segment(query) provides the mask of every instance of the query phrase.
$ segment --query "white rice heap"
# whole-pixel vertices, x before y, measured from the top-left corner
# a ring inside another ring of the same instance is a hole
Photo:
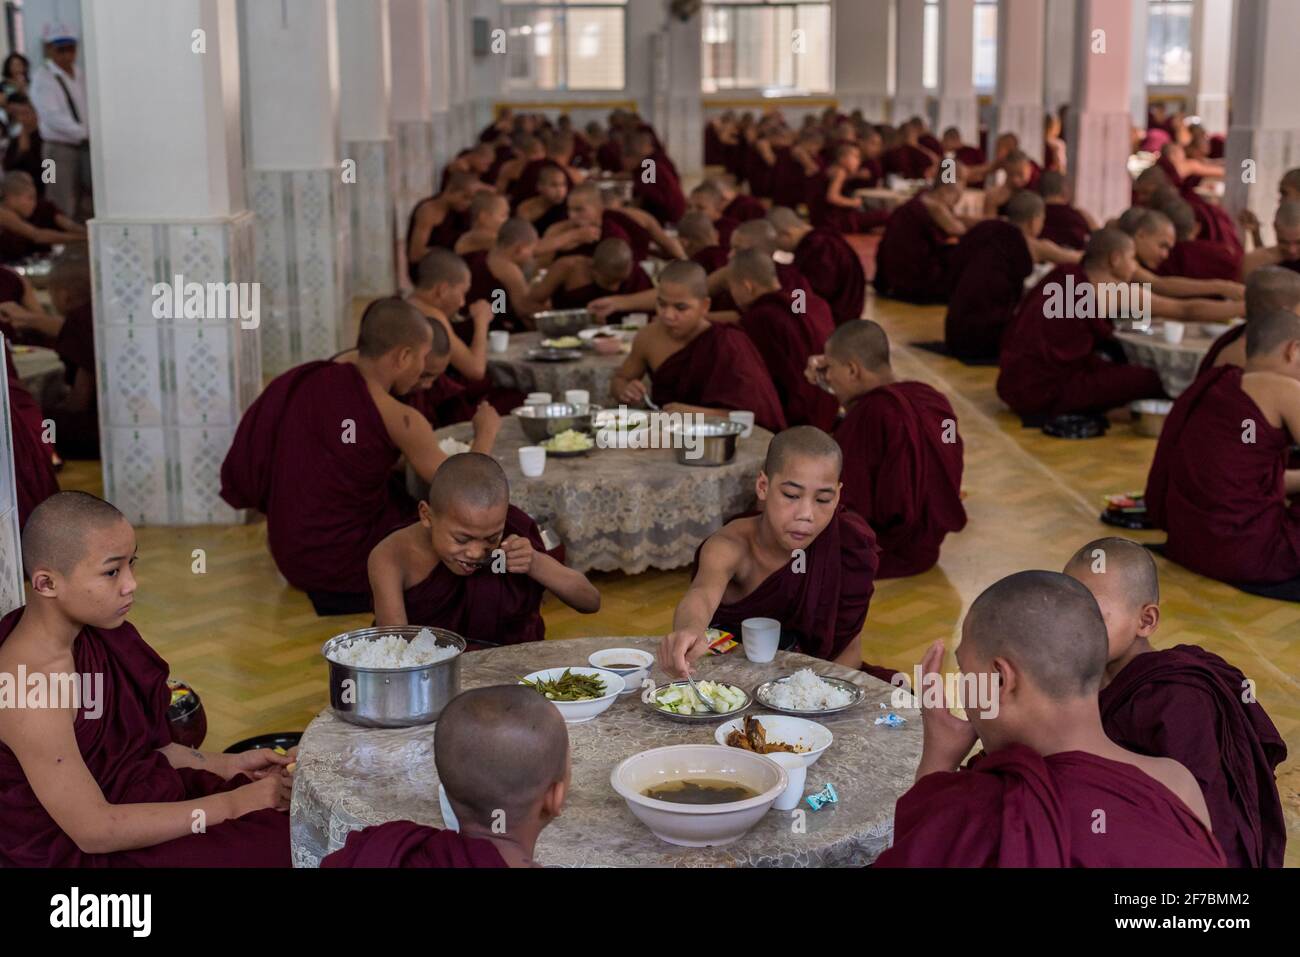
[[[347,666],[370,669],[394,669],[428,665],[453,657],[460,652],[455,646],[438,646],[435,635],[427,628],[422,628],[415,638],[409,641],[397,635],[384,635],[375,639],[356,639],[332,649],[331,660]]]
[[[792,676],[769,687],[765,695],[772,706],[789,710],[823,710],[847,706],[852,699],[848,692],[822,679],[811,669],[807,668],[798,671]]]

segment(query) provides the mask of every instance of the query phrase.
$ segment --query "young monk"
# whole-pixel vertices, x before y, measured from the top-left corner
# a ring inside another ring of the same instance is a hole
[[[541,831],[562,812],[568,793],[571,769],[567,729],[559,710],[534,690],[516,684],[470,689],[455,697],[442,712],[434,730],[434,758],[439,780],[459,824],[459,831],[433,828],[408,821],[393,821],[350,833],[343,847],[320,862],[323,868],[480,868],[535,867],[535,846]]]
[[[1154,650],[1150,641],[1160,622],[1158,574],[1149,550],[1123,538],[1102,538],[1081,548],[1068,562],[1064,572],[1084,584],[1096,598],[1108,630],[1108,652],[1100,696],[1101,718],[1108,739],[1133,752],[1176,760],[1193,774],[1206,800],[1212,830],[1231,867],[1282,867],[1286,841],[1286,830],[1274,772],[1287,755],[1286,745],[1240,670],[1199,646],[1183,644],[1164,650]]]
[[[1002,182],[995,186],[985,186],[984,215],[988,217],[1005,214],[1005,205],[1014,194],[1023,190],[1036,190],[1039,184],[1039,169],[1030,157],[1022,151],[1016,149],[1007,153],[996,165],[1003,173]]]
[[[68,491],[49,498],[34,511],[22,535],[23,564],[30,582],[29,603],[0,619],[0,673],[48,676],[50,687],[71,677],[83,694],[47,707],[0,708],[0,865],[8,867],[290,867],[288,809],[293,779],[282,768],[294,759],[263,748],[238,755],[202,752],[172,743],[167,716],[169,668],[127,620],[136,593],[134,529],[115,507],[87,493]]]
[[[781,646],[852,668],[862,668],[861,633],[873,592],[877,563],[875,538],[865,520],[840,503],[842,457],[839,445],[825,433],[808,425],[782,431],[772,441],[756,485],[760,514],[736,519],[708,538],[698,549],[694,579],[674,612],[673,631],[662,640],[658,652],[658,665],[673,677],[685,677],[707,649],[706,629],[714,625],[740,636],[745,617],[770,617],[782,622]],[[893,672],[869,667],[868,672],[887,681]]]
[[[1098,692],[1107,660],[1107,628],[1093,596],[1078,581],[1051,571],[1024,571],[1000,580],[976,599],[964,621],[956,660],[964,676],[990,687],[992,700],[966,705],[967,721],[948,711],[955,701],[932,707],[924,693],[934,680],[942,682],[943,641],[936,641],[923,662],[922,714],[925,741],[915,785],[896,802],[893,846],[875,862],[880,867],[1223,867],[1225,856],[1210,832],[1207,805],[1192,774],[1174,760],[1130,752],[1108,739],[1099,713]],[[958,769],[977,740],[983,755]]]
[[[763,203],[756,197],[738,192],[735,177],[730,174],[722,174],[712,178],[708,181],[720,192],[726,205],[723,209],[723,215],[739,223],[763,217],[767,210]]]
[[[312,361],[275,378],[245,412],[222,467],[222,498],[234,508],[253,508],[267,515],[268,544],[278,567],[290,585],[307,592],[319,614],[363,612],[371,606],[364,556],[389,532],[415,519],[415,503],[392,480],[393,470],[402,457],[427,482],[447,457],[439,448],[428,420],[393,396],[409,393],[420,382],[433,341],[429,321],[407,302],[392,298],[374,301],[362,316],[356,355],[340,361]]]
[[[804,378],[804,369],[811,357],[822,353],[827,339],[835,327],[828,305],[811,290],[792,290],[783,288],[771,255],[756,249],[735,252],[728,267],[729,294],[740,310],[739,325],[754,343],[770,374],[787,423],[791,425],[813,425],[824,431],[830,430],[838,414],[839,404],[835,398]]]
[[[1300,312],[1300,274],[1278,266],[1265,266],[1254,270],[1246,281],[1245,304],[1246,323],[1235,325],[1218,337],[1207,352],[1198,369],[1198,375],[1204,374],[1208,369],[1227,364],[1242,367],[1246,362],[1246,327],[1253,317],[1284,311]]]
[[[1044,226],[1041,232],[1041,237],[1064,247],[1082,251],[1086,246],[1090,234],[1098,228],[1098,224],[1086,211],[1071,205],[1066,177],[1062,172],[1050,170],[1043,173],[1038,190],[1046,205]]]
[[[888,220],[876,254],[875,290],[882,296],[920,304],[944,303],[948,295],[947,282],[949,259],[957,242],[968,229],[954,211],[966,188],[959,177],[955,184],[936,181],[935,185],[895,209]]]
[[[530,222],[544,240],[550,228],[568,218],[567,201],[570,183],[564,171],[554,166],[546,166],[538,174],[536,194],[518,204],[515,210],[515,215]],[[589,241],[584,237],[583,242]]]
[[[1039,237],[1045,218],[1045,205],[1040,195],[1023,189],[1005,204],[1006,218],[986,220],[976,225],[962,237],[951,258],[951,292],[944,324],[945,345],[949,355],[968,360],[989,360],[997,357],[1003,332],[1010,323],[1023,296],[1025,283],[1037,263],[1075,264],[1083,254]]]
[[[682,259],[668,264],[657,278],[656,319],[637,333],[629,355],[611,381],[611,395],[620,402],[637,405],[648,395],[641,379],[649,373],[655,402],[667,412],[695,412],[724,416],[734,410],[753,410],[757,425],[774,432],[785,428],[784,415],[773,382],[758,351],[746,333],[735,326],[709,323],[708,279],[700,265]]]
[[[925,128],[923,121],[915,117],[901,124],[898,130],[898,142],[884,151],[881,160],[885,175],[896,175],[905,179],[930,179],[936,174],[941,157],[920,145],[919,139]]]
[[[739,221],[725,215],[726,202],[722,193],[713,183],[707,181],[692,189],[688,199],[688,210],[701,212],[707,216],[717,232],[719,244],[729,247],[732,232],[739,225]]]
[[[633,133],[630,139],[632,155],[633,194],[641,209],[650,214],[662,225],[677,222],[686,211],[687,204],[674,166],[665,152],[660,148],[652,131],[641,129]]]
[[[520,133],[513,138],[514,156],[499,167],[495,183],[497,192],[507,196],[514,202],[527,197],[517,196],[515,192],[516,186],[524,171],[531,164],[544,163],[547,157],[546,145],[540,137],[529,133]]]
[[[580,572],[567,568],[547,553],[537,523],[523,511],[510,505],[507,479],[499,464],[488,455],[471,452],[451,456],[433,477],[427,501],[419,504],[419,521],[387,536],[369,553],[368,568],[377,625],[426,625],[451,630],[477,645],[498,645],[543,640],[545,627],[539,608],[547,590],[584,615],[600,610],[600,594]]]
[[[729,261],[730,250],[719,243],[718,234],[711,220],[703,212],[691,211],[684,215],[677,225],[677,238],[681,242],[686,258],[697,263],[709,274],[725,267]]]
[[[1243,368],[1225,364],[1207,370],[1176,400],[1160,437],[1145,490],[1148,515],[1154,527],[1168,530],[1167,557],[1201,574],[1237,585],[1263,585],[1300,581],[1300,510],[1293,502],[1300,493],[1300,470],[1287,470],[1290,448],[1300,436],[1300,316],[1291,310],[1251,317],[1246,324],[1246,360]]]
[[[856,144],[843,144],[835,150],[833,162],[823,175],[825,183],[819,183],[809,205],[813,225],[840,233],[866,233],[884,224],[890,215],[882,210],[865,210],[860,200],[845,194],[845,185],[856,177],[861,167],[861,154]]]
[[[1125,213],[1120,219],[1121,227],[1133,237],[1138,265],[1133,281],[1149,284],[1156,295],[1178,298],[1220,296],[1238,301],[1244,293],[1242,285],[1234,279],[1210,278],[1196,278],[1165,274],[1164,267],[1178,240],[1177,230],[1169,216],[1158,208],[1136,208]],[[1168,202],[1177,198],[1167,195],[1164,202]]]
[[[543,307],[532,295],[526,272],[531,270],[539,242],[536,230],[526,221],[517,217],[508,220],[499,228],[494,244],[489,251],[471,253],[464,257],[472,278],[467,298],[470,302],[488,301],[493,313],[492,328],[518,332],[531,328],[532,315]]]
[[[417,204],[411,212],[406,238],[409,279],[414,283],[419,262],[431,248],[438,247],[452,250],[458,238],[470,228],[469,208],[475,194],[485,187],[474,174],[458,173],[451,176],[442,192]]]
[[[5,174],[0,181],[0,262],[13,263],[37,253],[49,252],[51,246],[57,244],[85,243],[87,234],[84,226],[72,220],[51,203],[38,197],[35,183],[28,173],[17,170]]]
[[[1022,418],[1080,413],[1103,413],[1138,399],[1164,395],[1156,370],[1125,363],[1114,337],[1114,319],[1165,318],[1186,321],[1226,321],[1240,308],[1237,303],[1147,295],[1134,282],[1137,263],[1133,238],[1109,226],[1093,234],[1080,264],[1055,268],[1029,293],[1003,337],[997,391],[1002,400]]]
[[[1159,270],[1160,275],[1185,277],[1191,279],[1237,283],[1241,277],[1243,256],[1240,248],[1199,238],[1201,227],[1191,206],[1182,198],[1172,198],[1160,208],[1174,228],[1176,241]]]
[[[1245,256],[1242,265],[1242,279],[1247,280],[1254,271],[1267,266],[1279,266],[1300,274],[1300,199],[1283,201],[1279,206],[1274,220],[1275,242],[1273,246],[1257,248]]]
[[[469,149],[463,150],[449,163],[444,167],[440,181],[440,189],[445,190],[452,176],[463,173],[473,176],[486,184],[486,175],[494,164],[496,153],[495,148],[488,142],[479,142]]]
[[[675,238],[669,236],[655,219],[644,211],[629,208],[619,209],[607,208],[604,196],[596,185],[588,183],[579,185],[570,191],[567,201],[568,216],[566,221],[552,228],[557,232],[568,229],[585,230],[586,244],[570,248],[571,254],[591,256],[597,241],[612,238],[623,239],[631,247],[634,259],[639,262],[648,257],[651,244],[658,245],[671,258],[684,258],[684,253]]]
[[[543,302],[549,299],[554,309],[583,309],[593,300],[603,296],[632,294],[653,288],[653,283],[639,264],[633,261],[630,247],[622,239],[608,239],[598,243],[591,257],[567,256],[556,261],[541,281],[534,285],[532,293],[535,302]],[[613,313],[606,317],[607,322],[619,322],[625,313]]]
[[[469,229],[456,240],[453,250],[461,257],[473,252],[486,251],[492,248],[500,228],[510,217],[510,207],[505,198],[495,192],[482,191],[475,194],[468,209]]]
[[[861,259],[840,233],[833,230],[815,227],[806,223],[792,210],[786,207],[774,207],[767,217],[777,234],[777,242],[780,249],[793,254],[795,266],[808,281],[812,290],[829,304],[836,325],[861,318],[865,305],[866,281]]]
[[[944,156],[952,156],[961,165],[969,168],[978,167],[986,163],[986,157],[984,151],[978,147],[969,145],[963,142],[961,131],[954,126],[944,130],[940,139],[940,145]]]
[[[815,357],[809,368],[811,380],[819,373],[847,412],[833,433],[844,454],[842,501],[871,524],[881,550],[877,578],[905,577],[923,572],[937,564],[943,537],[966,527],[966,514],[961,499],[964,446],[957,429],[957,418],[947,398],[925,383],[897,380],[890,364],[889,341],[882,327],[869,320],[857,320],[840,326],[827,341],[825,356]]]

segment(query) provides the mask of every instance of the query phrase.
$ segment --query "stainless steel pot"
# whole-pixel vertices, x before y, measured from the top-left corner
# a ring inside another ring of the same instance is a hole
[[[721,466],[734,459],[738,437],[746,430],[743,424],[720,418],[708,417],[698,424],[684,425],[674,429],[673,441],[677,463],[690,466]]]
[[[549,310],[533,313],[533,319],[538,330],[545,338],[559,338],[567,336],[576,336],[578,332],[596,324],[594,317],[588,309],[565,309],[563,310]]]
[[[546,440],[565,431],[572,430],[590,433],[592,429],[592,418],[594,413],[600,411],[600,407],[592,405],[576,405],[568,403],[551,403],[523,406],[513,409],[511,414],[517,418],[527,438],[535,444]]]
[[[331,658],[332,649],[352,641],[375,639],[385,635],[396,635],[410,641],[423,629],[422,625],[366,628],[347,632],[329,639],[321,648],[329,666],[329,687],[331,708],[340,719],[364,727],[387,728],[407,727],[435,722],[443,709],[460,692],[460,659],[466,647],[466,640],[453,632],[429,627],[440,646],[457,648],[458,655],[432,664],[399,669],[365,669],[342,664]]]

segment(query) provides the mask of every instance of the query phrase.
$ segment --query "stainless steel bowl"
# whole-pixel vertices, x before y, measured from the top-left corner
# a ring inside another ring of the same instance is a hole
[[[533,318],[537,328],[544,338],[558,338],[566,336],[575,336],[582,330],[595,324],[595,319],[588,309],[566,309],[564,310],[550,310],[534,313]]]
[[[1136,401],[1130,404],[1130,410],[1132,414],[1132,426],[1135,432],[1140,435],[1158,439],[1173,404],[1170,400],[1148,399]]]
[[[738,438],[746,430],[743,424],[720,418],[708,417],[701,423],[678,426],[672,430],[676,458],[678,463],[690,466],[720,466],[728,463],[734,458]]]
[[[592,416],[601,410],[599,406],[564,403],[550,403],[523,406],[513,409],[511,414],[517,418],[527,438],[534,443],[539,443],[568,430],[592,432]]]
[[[396,728],[427,724],[436,721],[444,707],[460,692],[460,661],[466,647],[466,640],[453,632],[429,627],[440,646],[452,646],[458,649],[458,655],[432,664],[399,669],[366,669],[342,664],[330,658],[332,649],[352,641],[375,639],[385,635],[397,635],[409,641],[417,636],[424,626],[408,625],[366,628],[347,632],[329,639],[321,649],[329,667],[329,687],[331,708],[340,719],[363,727]]]

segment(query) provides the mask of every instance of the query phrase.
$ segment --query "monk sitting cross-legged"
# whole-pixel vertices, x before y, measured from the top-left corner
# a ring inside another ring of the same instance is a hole
[[[1027,570],[1002,579],[979,595],[965,618],[956,657],[968,690],[978,689],[963,702],[969,721],[948,711],[959,702],[930,700],[942,685],[943,641],[934,642],[923,664],[921,697],[924,742],[915,785],[896,803],[894,843],[875,863],[882,867],[1223,867],[1224,855],[1210,831],[1207,806],[1193,775],[1176,761],[1127,751],[1106,736],[1097,697],[1107,662],[1107,627],[1096,601],[1084,585],[1062,574]],[[958,769],[978,740],[984,753]]]
[[[1229,364],[1241,367],[1246,364],[1246,336],[1247,326],[1253,317],[1267,315],[1277,311],[1300,312],[1300,274],[1278,266],[1264,266],[1254,270],[1245,282],[1245,323],[1235,325],[1218,337],[1206,353],[1198,369],[1199,375],[1214,367]]]
[[[434,760],[440,781],[460,830],[439,829],[406,821],[392,821],[350,833],[343,847],[321,861],[322,868],[493,868],[538,866],[533,858],[539,833],[562,812],[568,792],[571,768],[567,727],[557,708],[535,691],[517,684],[470,689],[455,697],[442,711],[434,731]]]
[[[263,749],[236,754],[200,752],[171,742],[169,719],[168,667],[127,620],[135,595],[135,530],[111,504],[83,492],[61,492],[42,503],[33,513],[22,535],[23,564],[31,584],[30,603],[0,619],[0,673],[47,677],[50,688],[76,686],[76,693],[36,706],[0,708],[0,867],[290,867],[288,805],[293,781],[284,769],[294,758]]]
[[[673,631],[662,640],[658,654],[659,666],[671,675],[683,678],[707,649],[706,629],[714,625],[740,636],[743,619],[768,616],[781,622],[781,644],[784,648],[853,668],[863,667],[860,636],[874,588],[877,560],[877,543],[865,520],[840,502],[842,456],[839,445],[827,434],[807,425],[783,431],[772,440],[756,485],[760,514],[733,520],[707,539],[698,550],[694,580],[674,612]],[[893,672],[868,666],[869,673],[888,681]]]
[[[876,254],[876,273],[873,281],[876,291],[883,296],[919,304],[945,302],[948,295],[949,260],[958,240],[968,229],[953,210],[964,193],[964,184],[937,182],[932,188],[919,194],[893,211],[887,223]]]
[[[1046,204],[1044,225],[1040,236],[1064,247],[1081,250],[1085,248],[1090,235],[1099,225],[1086,211],[1069,204],[1068,187],[1065,175],[1058,171],[1050,170],[1043,173],[1039,183],[1039,192]]]
[[[668,264],[658,276],[656,318],[634,337],[631,352],[611,381],[610,394],[621,403],[636,404],[647,396],[641,377],[650,373],[654,401],[667,412],[694,412],[726,416],[730,410],[753,410],[756,424],[774,432],[785,427],[785,418],[773,382],[756,347],[744,331],[734,326],[711,323],[707,318],[710,302],[707,279],[700,265],[683,259]]]
[[[779,249],[793,254],[795,267],[807,278],[812,290],[829,304],[836,326],[862,317],[866,292],[866,279],[861,260],[842,235],[834,230],[814,227],[806,223],[789,207],[774,207],[766,216],[776,231]]]
[[[856,177],[861,167],[862,157],[856,144],[849,143],[839,146],[834,153],[834,161],[816,184],[814,194],[810,199],[811,218],[814,225],[841,233],[866,233],[884,224],[890,215],[885,211],[864,209],[861,201],[844,193],[846,185]]]
[[[1108,657],[1100,695],[1101,717],[1107,736],[1122,747],[1144,754],[1175,759],[1191,771],[1206,798],[1213,833],[1224,851],[1229,867],[1282,867],[1286,832],[1274,769],[1286,758],[1287,747],[1240,670],[1199,646],[1184,644],[1156,651],[1150,641],[1160,622],[1158,572],[1148,549],[1122,538],[1103,538],[1084,546],[1070,560],[1064,572],[1083,583],[1095,595],[1108,629]]]
[[[827,342],[825,355],[814,359],[809,368],[810,378],[822,377],[847,412],[833,433],[844,454],[843,503],[870,522],[881,549],[877,578],[905,577],[923,572],[936,565],[944,536],[965,527],[967,517],[960,497],[964,450],[955,414],[947,398],[925,383],[897,380],[891,367],[889,341],[882,327],[869,320],[857,320],[839,327]]]
[[[1225,364],[1205,371],[1175,400],[1159,439],[1146,487],[1147,514],[1154,527],[1168,530],[1167,557],[1203,575],[1244,586],[1300,582],[1300,470],[1287,470],[1291,447],[1300,435],[1300,317],[1292,310],[1251,317],[1246,326],[1246,360],[1243,368]]]
[[[419,521],[388,536],[370,552],[368,567],[377,625],[426,625],[453,631],[475,644],[497,645],[544,639],[540,603],[547,588],[574,609],[587,614],[599,610],[600,594],[581,573],[566,567],[547,554],[536,521],[509,503],[509,486],[500,465],[489,456],[471,452],[449,457],[432,479],[427,502],[419,503]]]

